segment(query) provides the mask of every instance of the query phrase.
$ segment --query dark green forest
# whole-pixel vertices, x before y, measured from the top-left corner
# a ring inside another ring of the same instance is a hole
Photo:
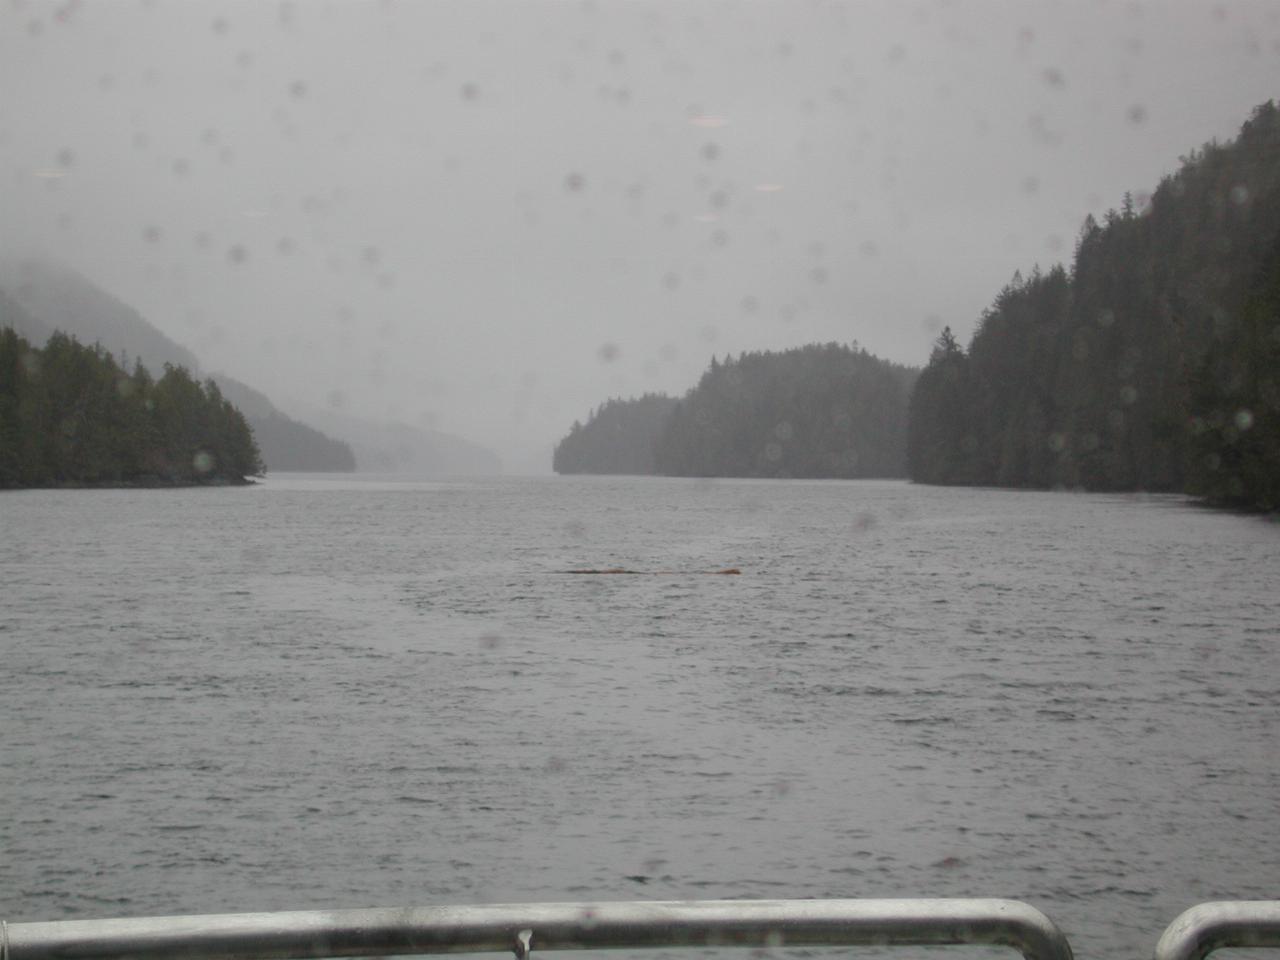
[[[130,374],[102,347],[88,347],[61,332],[54,332],[43,349],[34,347],[10,327],[0,325],[0,488],[66,486],[239,484],[264,472],[253,434],[239,411],[223,397],[214,381],[196,382],[184,367],[166,364],[163,375],[156,380],[139,362]]]
[[[9,325],[32,343],[44,343],[55,329],[88,343],[100,343],[129,367],[124,357],[139,359],[154,369],[167,362],[198,375],[199,363],[191,352],[169,338],[133,308],[65,265],[39,260],[24,260],[16,262],[0,262],[0,325]],[[264,394],[224,374],[214,374],[220,390],[244,415],[252,430],[267,469],[281,471],[354,471],[357,465],[351,447],[285,415]]]
[[[830,343],[774,352],[753,352],[719,363],[715,361],[673,411],[655,450],[658,473],[677,476],[718,476],[836,478],[899,477],[905,475],[905,442],[908,399],[918,371],[880,359],[857,347]]]
[[[656,472],[654,448],[676,403],[675,399],[659,394],[646,394],[636,399],[611,399],[591,413],[585,426],[576,420],[568,435],[557,444],[553,454],[553,469],[558,473],[620,474],[643,475]]]
[[[1196,150],[1146,198],[1126,195],[1121,209],[1108,212],[1102,224],[1086,218],[1069,272],[1061,266],[1014,277],[982,315],[966,352],[948,330],[940,337],[911,399],[908,457],[909,476],[919,482],[1110,490],[1188,491],[1215,503],[1272,510],[1280,508],[1280,109],[1270,102],[1257,108],[1235,141]]]
[[[906,408],[917,370],[881,360],[856,347],[831,343],[774,352],[754,352],[712,361],[697,385],[678,401],[658,394],[631,400],[612,400],[595,410],[584,426],[577,423],[556,449],[554,467],[558,473],[631,473],[700,476],[841,478],[905,476]]]

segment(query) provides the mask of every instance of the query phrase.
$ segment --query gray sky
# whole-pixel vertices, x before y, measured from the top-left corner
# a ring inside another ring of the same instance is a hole
[[[1254,105],[1280,93],[1280,3],[1268,2],[864,2],[436,0],[429,2],[0,1],[0,256],[40,250],[86,272],[216,369],[263,389],[287,411],[305,403],[444,429],[491,446],[513,472],[547,471],[552,443],[607,396],[688,389],[713,354],[850,339],[896,362],[922,363],[943,323],[967,339],[979,314],[1016,269],[1069,259],[1082,217],[1119,205],[1124,190],[1147,191],[1194,146],[1233,136]]]

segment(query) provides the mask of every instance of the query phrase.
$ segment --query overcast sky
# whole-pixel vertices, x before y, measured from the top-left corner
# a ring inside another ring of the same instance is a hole
[[[449,430],[493,447],[511,472],[548,471],[552,443],[605,397],[687,390],[713,354],[837,340],[903,363],[921,364],[944,323],[967,341],[978,315],[1015,270],[1069,259],[1081,221],[1155,185],[1194,146],[1233,136],[1254,105],[1280,94],[1280,2],[808,2],[793,0],[321,2],[0,1],[0,256],[40,251],[87,273],[217,370],[261,388],[289,412],[308,404]]]

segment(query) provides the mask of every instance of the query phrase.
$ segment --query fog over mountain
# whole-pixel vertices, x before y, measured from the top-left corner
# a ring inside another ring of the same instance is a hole
[[[205,2],[78,3],[25,0],[0,7],[0,259],[39,255],[66,263],[119,297],[212,369],[262,389],[282,409],[322,408],[338,416],[451,432],[501,452],[509,472],[548,471],[553,442],[603,397],[684,392],[713,355],[851,339],[892,362],[921,365],[944,324],[966,342],[990,296],[1019,268],[1070,260],[1081,223],[1177,168],[1176,158],[1212,138],[1230,137],[1253,106],[1279,94],[1280,7],[1272,2],[675,2],[295,3]]]
[[[320,407],[306,409],[298,420],[282,411],[266,394],[229,375],[203,368],[195,354],[166,336],[138,312],[76,272],[58,264],[32,260],[0,264],[0,327],[10,326],[38,347],[57,329],[86,344],[102,346],[129,370],[139,361],[157,377],[168,364],[185,368],[196,378],[212,377],[222,392],[248,419],[268,470],[339,472],[355,470],[428,476],[475,476],[502,473],[501,461],[490,450],[444,432],[345,417]],[[312,424],[323,424],[328,436]]]

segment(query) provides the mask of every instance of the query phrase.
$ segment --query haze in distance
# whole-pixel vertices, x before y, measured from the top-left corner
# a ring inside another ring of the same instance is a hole
[[[0,259],[47,256],[87,275],[215,369],[264,390],[287,413],[314,411],[448,430],[500,451],[508,472],[547,472],[553,442],[603,398],[659,391],[680,395],[695,383],[711,355],[850,340],[895,363],[921,365],[944,324],[966,342],[982,310],[1015,270],[1069,260],[1082,221],[1157,183],[1194,146],[1232,136],[1248,109],[1276,95],[1280,10],[1273,3],[460,3],[411,4],[27,3],[0,9],[0,207],[6,212]]]

